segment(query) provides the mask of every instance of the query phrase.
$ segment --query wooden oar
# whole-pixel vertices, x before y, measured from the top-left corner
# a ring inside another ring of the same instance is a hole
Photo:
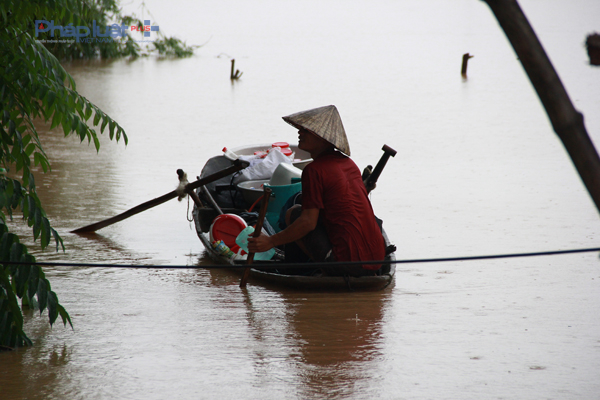
[[[263,194],[261,207],[258,218],[253,235],[254,238],[260,236],[264,222],[264,219],[266,215],[268,205],[272,190],[268,187],[264,187],[264,194]],[[250,274],[250,266],[253,262],[255,252],[248,252],[247,262],[248,268],[247,266],[245,270],[240,283],[240,288],[245,288],[248,279]]]
[[[71,231],[73,233],[85,233],[94,232],[105,227],[121,221],[132,216],[166,202],[177,197],[178,195],[177,191],[173,190],[173,191],[152,200],[148,201],[118,215],[96,223]],[[216,173],[190,183],[185,186],[185,192],[190,192],[199,187],[207,184],[227,176],[240,170],[248,166],[248,163],[240,160],[236,160],[233,165]]]

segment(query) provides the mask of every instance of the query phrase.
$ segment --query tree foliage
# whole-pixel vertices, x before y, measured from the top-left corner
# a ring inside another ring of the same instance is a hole
[[[76,4],[68,0],[43,1],[2,1],[0,20],[0,163],[4,170],[10,172],[11,177],[0,174],[0,279],[0,346],[14,347],[31,344],[30,340],[23,330],[23,318],[17,299],[20,298],[23,306],[38,306],[41,313],[47,308],[51,325],[60,315],[64,324],[71,323],[69,315],[60,304],[41,268],[35,264],[35,259],[14,234],[10,233],[6,221],[7,217],[12,219],[13,211],[20,210],[24,219],[32,229],[34,240],[40,240],[41,247],[46,248],[53,239],[58,248],[63,245],[62,240],[47,218],[36,191],[35,180],[32,169],[37,166],[45,172],[49,170],[50,164],[41,144],[34,121],[39,120],[50,122],[52,128],[61,127],[65,136],[75,132],[81,140],[93,142],[97,150],[100,146],[95,127],[101,132],[108,131],[112,138],[128,140],[123,128],[82,95],[77,92],[75,82],[60,64],[57,58],[32,35],[35,16],[53,13],[56,8],[67,21],[82,21],[77,13],[68,11]],[[24,264],[14,265],[6,262],[19,262]]]
[[[127,141],[127,137],[122,127],[94,104],[77,92],[74,80],[61,66],[59,59],[134,57],[146,54],[128,33],[119,40],[89,41],[46,41],[42,34],[35,35],[35,20],[53,20],[57,26],[91,26],[93,21],[99,25],[107,26],[116,19],[127,26],[142,24],[135,17],[121,17],[115,0],[0,0],[0,285],[0,347],[15,347],[32,344],[23,330],[22,306],[38,307],[41,313],[47,309],[51,326],[60,314],[63,324],[71,323],[69,315],[59,302],[42,270],[17,236],[9,231],[6,218],[13,219],[13,211],[20,211],[32,231],[33,237],[45,249],[53,240],[57,249],[64,248],[62,240],[47,218],[36,191],[33,169],[37,168],[46,173],[51,167],[36,128],[36,122],[43,121],[50,124],[51,129],[61,128],[65,136],[75,134],[83,141],[93,142],[97,151],[101,146],[97,135],[108,132],[111,139]],[[176,39],[160,37],[155,49],[161,56],[189,56],[194,50]]]
[[[72,326],[70,316],[59,302],[56,293],[51,290],[50,284],[41,267],[35,264],[36,260],[28,251],[15,234],[10,233],[4,221],[0,219],[0,259],[4,262],[15,262],[20,264],[4,264],[0,272],[0,347],[6,347],[13,348],[31,344],[31,341],[23,331],[23,317],[17,298],[21,298],[24,306],[37,307],[41,314],[47,309],[51,326],[60,315],[64,324],[68,323]]]

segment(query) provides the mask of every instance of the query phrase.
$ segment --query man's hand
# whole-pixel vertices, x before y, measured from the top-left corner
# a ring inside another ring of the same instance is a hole
[[[261,234],[258,238],[250,237],[248,239],[248,247],[250,252],[254,253],[258,253],[267,251],[274,247],[274,245],[272,242],[272,237]]]
[[[293,242],[302,238],[316,227],[318,221],[319,213],[319,209],[307,209],[302,211],[302,213],[292,224],[282,231],[272,236],[260,235],[258,238],[248,237],[248,245],[249,251],[254,253],[267,251],[276,246]]]

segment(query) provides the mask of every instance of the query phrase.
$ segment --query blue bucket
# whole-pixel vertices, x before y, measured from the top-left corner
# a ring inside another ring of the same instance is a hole
[[[288,185],[281,185],[273,186],[266,184],[264,185],[271,188],[272,192],[267,210],[266,217],[268,221],[277,233],[282,230],[279,227],[279,221],[281,210],[289,198],[295,195],[302,190],[302,186],[301,182]]]

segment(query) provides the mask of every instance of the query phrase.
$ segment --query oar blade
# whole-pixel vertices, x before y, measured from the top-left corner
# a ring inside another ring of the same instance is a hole
[[[178,196],[175,190],[164,195],[141,204],[116,216],[107,219],[72,231],[70,232],[79,234],[93,232],[123,220],[144,211],[164,203]],[[195,189],[202,186],[232,174],[248,166],[248,162],[237,160],[231,166],[213,174],[190,183],[185,186],[185,191],[189,193]]]

